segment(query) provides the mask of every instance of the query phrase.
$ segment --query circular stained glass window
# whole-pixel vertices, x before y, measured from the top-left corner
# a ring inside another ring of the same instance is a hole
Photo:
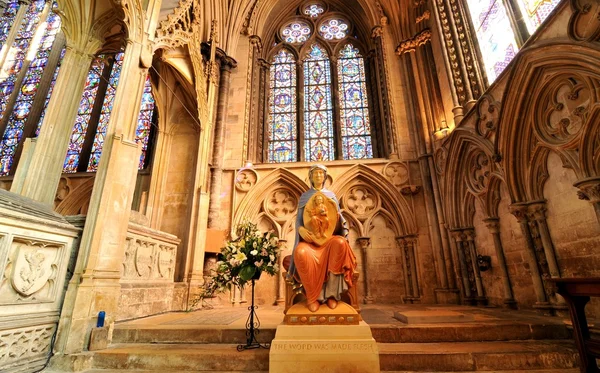
[[[325,10],[323,6],[319,4],[310,4],[306,6],[305,6],[303,10],[304,14],[310,17],[315,18],[324,13]]]
[[[347,35],[349,28],[348,24],[344,20],[340,19],[329,19],[321,24],[319,28],[319,34],[327,40],[342,39]]]
[[[299,21],[295,21],[285,26],[282,30],[281,34],[285,42],[292,43],[302,43],[306,41],[310,37],[311,33],[310,27],[307,23]]]

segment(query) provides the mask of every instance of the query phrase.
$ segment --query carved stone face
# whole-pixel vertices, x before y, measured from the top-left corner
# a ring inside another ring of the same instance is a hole
[[[312,171],[311,176],[311,180],[314,188],[317,189],[321,189],[323,186],[325,179],[325,172],[320,169],[316,169]]]

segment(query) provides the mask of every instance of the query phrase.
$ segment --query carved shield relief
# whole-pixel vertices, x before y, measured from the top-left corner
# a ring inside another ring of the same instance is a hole
[[[28,297],[41,290],[54,275],[56,265],[54,264],[59,247],[40,245],[33,243],[15,242],[17,250],[11,276],[11,284],[15,291],[24,296]]]

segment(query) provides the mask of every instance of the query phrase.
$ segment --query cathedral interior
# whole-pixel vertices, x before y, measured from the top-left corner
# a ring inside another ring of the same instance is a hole
[[[122,323],[203,306],[196,301],[216,262],[220,248],[238,224],[248,219],[278,237],[282,257],[292,253],[299,196],[309,188],[308,171],[313,163],[327,166],[327,188],[336,194],[349,229],[348,240],[358,260],[358,301],[366,307],[455,307],[539,315],[557,321],[570,334],[570,299],[558,293],[561,279],[595,280],[600,276],[600,3],[596,0],[0,0],[0,359],[1,372],[76,371],[95,369],[89,344],[103,310],[109,346],[115,329]],[[256,302],[263,307],[285,303],[286,284],[281,273],[256,282]],[[248,305],[247,291],[235,288],[213,300],[224,310]],[[598,372],[580,362],[573,342],[569,369],[555,361],[541,368],[553,372]],[[584,309],[590,323],[600,315],[600,301],[593,297]],[[484,367],[468,369],[456,367],[446,371],[495,371]],[[523,372],[532,367],[516,365],[510,372]],[[387,368],[381,370],[414,372],[428,370]],[[600,281],[588,288],[600,296]]]

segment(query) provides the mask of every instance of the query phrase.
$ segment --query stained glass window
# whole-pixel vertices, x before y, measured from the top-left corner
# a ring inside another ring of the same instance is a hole
[[[80,102],[78,111],[68,148],[66,157],[63,168],[63,172],[70,173],[76,172],[79,164],[79,159],[88,128],[102,76],[102,73],[105,66],[105,60],[102,55],[93,60],[90,71],[86,80],[84,91]]]
[[[527,27],[530,33],[533,34],[539,26],[548,16],[552,11],[560,2],[562,0],[519,0],[518,2],[522,13],[526,21]]]
[[[341,49],[337,66],[338,72],[341,126],[342,150],[343,159],[351,159],[372,158],[373,156],[366,84],[364,62],[359,50],[349,43]]]
[[[155,106],[155,102],[152,93],[152,87],[150,77],[150,75],[147,75],[143,93],[142,100],[136,133],[136,137],[135,141],[141,143],[141,154],[138,169],[143,169],[145,164],[150,134]]]
[[[270,70],[270,86],[268,130],[268,159],[270,163],[292,162],[297,160],[297,130],[296,119],[297,115],[296,102],[296,62],[292,54],[284,49],[281,49],[273,58]]]
[[[322,5],[318,4],[309,4],[304,7],[303,13],[308,16],[314,18],[318,17],[320,15],[324,12],[324,9]]]
[[[116,92],[116,88],[120,77],[123,61],[123,53],[118,53],[115,58],[110,75],[108,85],[106,89],[101,111],[91,151],[87,169],[88,172],[93,172],[97,171],[108,125],[113,105]]]
[[[489,82],[493,82],[512,60],[518,50],[518,48],[506,9],[501,0],[468,0],[468,5],[479,43],[481,53]]]
[[[330,62],[328,55],[324,48],[317,44],[311,46],[310,52],[303,62],[304,74],[304,145],[306,161],[327,161],[335,159],[334,150],[333,119]]]
[[[17,34],[15,39],[7,53],[6,59],[0,73],[0,117],[4,116],[6,112],[9,99],[15,88],[15,82],[28,54],[29,48],[41,18],[45,5],[45,0],[37,0],[31,3]]]
[[[39,44],[39,48],[36,56],[29,66],[21,86],[0,145],[0,175],[8,175],[16,149],[22,137],[29,114],[38,90],[43,73],[48,64],[50,54],[56,35],[60,29],[60,18],[57,14],[51,13],[46,21],[40,25],[46,27],[40,30],[44,32]]]
[[[329,19],[322,23],[319,28],[319,32],[321,36],[327,40],[336,40],[343,39],[347,34],[349,30],[349,26],[344,20],[340,19]]]
[[[295,21],[287,25],[282,29],[281,33],[285,41],[289,43],[302,43],[306,41],[310,37],[311,33],[310,27],[307,23],[299,21]]]
[[[6,5],[6,7],[0,19],[0,47],[5,49],[5,43],[13,23],[19,7],[19,0],[10,0]]]

